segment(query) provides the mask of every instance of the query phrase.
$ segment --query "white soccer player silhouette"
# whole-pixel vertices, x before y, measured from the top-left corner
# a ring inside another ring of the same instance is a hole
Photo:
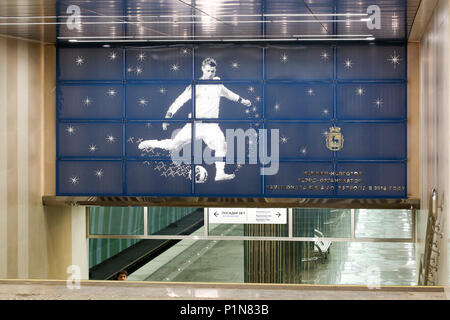
[[[218,118],[219,112],[220,98],[224,97],[232,101],[238,102],[247,107],[251,107],[251,101],[242,98],[228,89],[222,84],[206,84],[202,85],[196,84],[195,89],[196,99],[195,108],[197,118]],[[224,134],[221,130],[218,123],[195,123],[195,134],[196,138],[201,138],[209,148],[215,151],[215,157],[226,157],[227,146]],[[179,131],[173,139],[157,140],[146,140],[141,142],[138,147],[140,149],[159,148],[171,151],[176,150],[185,144],[191,143],[191,125],[189,122]],[[171,118],[185,103],[191,99],[192,91],[190,84],[179,97],[172,103],[167,112],[165,118]],[[200,80],[221,80],[216,75],[216,70],[217,62],[212,58],[206,58],[202,63],[202,70],[203,74]],[[215,181],[231,180],[235,178],[235,174],[226,174],[224,170],[225,166],[225,161],[215,162],[216,170]],[[168,123],[162,123],[163,130],[167,130]]]

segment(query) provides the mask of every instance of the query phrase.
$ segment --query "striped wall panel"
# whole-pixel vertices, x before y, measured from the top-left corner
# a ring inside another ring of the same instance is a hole
[[[44,67],[43,63],[44,51],[44,46],[39,44],[0,36],[0,145],[2,149],[0,153],[0,278],[45,278],[47,274],[47,248],[45,216],[41,198],[43,194],[44,183],[43,176],[43,124],[44,104],[43,87]]]

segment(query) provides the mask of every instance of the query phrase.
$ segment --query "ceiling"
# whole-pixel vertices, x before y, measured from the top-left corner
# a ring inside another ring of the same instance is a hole
[[[243,1],[229,0],[0,0],[0,34],[49,43],[64,42],[92,42],[96,43],[115,42],[153,42],[192,41],[281,41],[358,40],[395,41],[407,39],[421,0],[247,0]],[[377,5],[381,11],[381,23],[379,27],[372,30],[367,27],[371,16],[366,12],[371,5]],[[71,4],[80,7],[81,20],[74,19],[73,15],[77,11],[66,11]]]

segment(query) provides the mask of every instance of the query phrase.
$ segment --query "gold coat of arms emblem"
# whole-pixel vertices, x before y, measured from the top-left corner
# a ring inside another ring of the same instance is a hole
[[[330,130],[327,134],[326,141],[326,145],[329,150],[334,151],[338,151],[342,149],[343,149],[344,143],[344,137],[341,132],[341,128],[337,127],[332,127],[328,129]]]

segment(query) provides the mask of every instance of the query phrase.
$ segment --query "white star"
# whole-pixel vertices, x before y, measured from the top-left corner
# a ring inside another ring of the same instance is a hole
[[[281,137],[281,139],[280,139],[282,144],[286,144],[288,140],[288,138],[286,137]]]
[[[161,94],[165,94],[167,90],[164,88],[160,88],[159,91]]]
[[[398,56],[395,50],[394,52],[389,59],[386,60],[389,61],[394,65],[394,69],[396,69],[396,66],[400,64],[400,60],[401,61],[403,60],[401,59],[399,54]]]
[[[189,49],[185,48],[183,49],[182,49],[181,53],[184,57],[185,56],[189,55],[190,51]]]
[[[349,59],[348,59],[343,63],[345,64],[345,68],[349,69],[352,68],[353,64],[353,62]]]
[[[239,64],[236,62],[232,62],[231,66],[232,64],[232,68],[236,68],[235,69],[239,68]]]
[[[325,138],[326,137],[328,136],[328,132],[326,130],[322,132],[322,134]]]
[[[381,107],[384,103],[383,99],[381,98],[377,98],[374,102],[374,103],[377,107]]]
[[[250,112],[250,109],[246,109],[245,112],[247,114],[251,113]]]
[[[275,104],[274,109],[275,111],[279,111],[280,109],[280,105],[279,104]]]
[[[355,94],[361,96],[365,94],[365,92],[364,88],[360,87],[355,91],[357,93]]]
[[[88,97],[87,96],[85,100],[83,100],[83,104],[86,106],[89,106],[92,102],[92,100]]]
[[[100,179],[104,176],[104,174],[103,169],[100,169],[95,171],[95,176]]]
[[[146,126],[148,128],[152,127],[151,123],[147,123]]]
[[[171,66],[171,71],[174,71],[175,72],[179,70],[180,69],[179,65],[175,64]]]
[[[78,56],[75,61],[78,66],[81,66],[84,62],[84,60],[82,56]]]
[[[303,155],[307,154],[307,150],[306,147],[302,147],[300,151]]]
[[[138,103],[142,106],[147,106],[148,102],[145,98],[142,98],[138,100]]]
[[[146,57],[145,53],[144,52],[140,52],[138,55],[138,61],[143,62],[141,61],[145,61]]]
[[[256,107],[252,107],[252,111],[256,112],[257,110],[257,108]]]
[[[254,99],[258,102],[262,101],[260,100],[262,99],[258,96]]]
[[[89,147],[89,152],[95,152],[97,149],[98,148],[94,145],[92,143]]]
[[[112,62],[113,61],[117,58],[117,53],[113,51],[111,53],[110,51],[109,58]]]
[[[314,90],[310,88],[307,92],[309,96],[313,96],[314,94]]]
[[[324,115],[328,115],[329,114],[329,110],[328,109],[324,109],[323,112]]]
[[[109,96],[115,96],[116,95],[116,91],[113,89],[109,89],[107,93]]]
[[[140,75],[143,71],[143,69],[139,66],[137,66],[136,69],[136,75]]]
[[[74,185],[78,183],[79,182],[79,178],[76,176],[74,176],[70,178],[69,181],[71,183]]]
[[[127,70],[128,73],[130,73],[134,71],[135,70],[131,67],[128,67]]]
[[[284,53],[282,54],[280,59],[282,63],[286,63],[288,59],[288,55],[287,57],[286,53]]]
[[[76,129],[72,126],[68,126],[66,129],[66,132],[70,135],[76,134],[75,133]]]
[[[129,141],[127,142],[134,143],[134,139],[136,139],[134,137],[130,137],[128,140]]]
[[[259,114],[255,114],[255,118],[259,118]]]
[[[107,135],[106,141],[107,139],[108,143],[114,143],[116,139],[114,136],[110,135],[108,137]]]
[[[326,61],[329,59],[329,55],[328,52],[324,51],[321,53],[321,58]]]
[[[248,89],[249,92],[254,92],[255,91],[254,87],[250,86]]]

